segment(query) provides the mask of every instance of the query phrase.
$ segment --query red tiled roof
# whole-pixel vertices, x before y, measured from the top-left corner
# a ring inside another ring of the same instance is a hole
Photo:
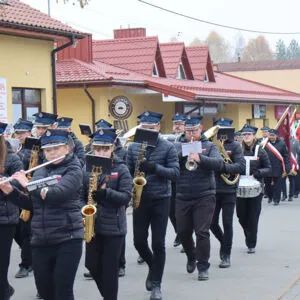
[[[207,82],[195,80],[182,80],[178,79],[154,77],[145,75],[99,62],[87,63],[76,60],[70,60],[66,61],[61,61],[57,62],[57,81],[58,85],[65,85],[79,83],[88,83],[107,82],[111,84],[125,83],[147,87],[151,89],[192,101],[205,99],[212,102],[235,102],[272,103],[276,104],[291,103],[295,104],[300,103],[300,95],[290,92],[236,77],[228,74],[216,73],[215,78],[217,82]]]
[[[192,70],[194,78],[203,81],[205,78],[208,55],[209,51],[207,46],[194,46],[192,47],[186,47],[186,50],[188,57]]]
[[[93,41],[93,56],[94,60],[103,62],[108,64],[144,74],[151,76],[155,60],[158,47],[158,37],[139,37],[137,38],[127,38],[111,40],[105,40]]]
[[[50,30],[54,31],[58,35],[63,32],[67,33],[75,33],[79,34],[80,32],[65,24],[48,16],[48,15],[40,11],[35,9],[28,5],[18,0],[5,0],[10,5],[3,5],[2,9],[4,10],[2,14],[0,14],[0,26],[11,27],[25,26],[28,28],[25,30],[45,31]]]
[[[229,72],[248,71],[269,70],[274,70],[295,69],[300,69],[300,59],[296,59],[292,60],[272,60],[260,61],[246,62],[226,63],[222,63],[216,64],[218,72]]]
[[[160,48],[166,73],[166,76],[172,78],[176,78],[179,64],[181,61],[181,59],[184,47],[184,43],[175,42],[173,43],[160,43]]]

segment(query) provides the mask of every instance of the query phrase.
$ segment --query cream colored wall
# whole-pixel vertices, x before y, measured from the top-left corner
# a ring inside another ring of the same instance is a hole
[[[142,95],[132,94],[126,94],[123,88],[103,88],[88,88],[88,90],[94,99],[96,108],[96,121],[102,118],[113,124],[114,118],[109,111],[109,104],[108,100],[120,95],[124,95],[129,98],[133,106],[133,111],[131,115],[128,119],[128,126],[131,128],[137,125],[137,116],[146,110],[148,110],[163,113],[164,116],[161,123],[161,133],[170,133],[172,130],[172,123],[171,119],[175,112],[175,104],[162,102],[161,95],[159,94]],[[89,99],[82,88],[70,89],[59,89],[57,90],[58,108],[58,113],[60,116],[71,117],[74,119],[72,128],[75,133],[81,140],[85,141],[85,138],[81,136],[79,128],[79,123],[85,123],[92,126],[91,103]]]
[[[255,71],[233,72],[227,72],[229,74],[250,80],[269,85],[279,88],[287,90],[298,93],[300,93],[300,86],[299,82],[300,74],[300,68],[295,70],[275,70]]]
[[[12,122],[12,89],[13,87],[42,89],[42,111],[52,112],[52,90],[51,67],[51,52],[53,49],[53,42],[48,41],[3,35],[0,34],[0,78],[5,78],[7,85],[7,97],[8,121]]]

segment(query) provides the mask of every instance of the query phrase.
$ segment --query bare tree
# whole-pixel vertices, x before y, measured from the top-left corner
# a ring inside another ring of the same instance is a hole
[[[268,42],[264,36],[258,36],[257,38],[249,40],[248,44],[246,47],[242,56],[242,60],[245,61],[254,61],[265,60],[269,60],[274,58],[274,55],[270,47]]]
[[[90,0],[71,0],[72,4],[75,5],[77,1],[79,3],[81,8],[83,8],[87,5],[89,4]],[[61,0],[65,5],[65,3],[70,2],[70,0]],[[58,2],[59,4],[60,0],[56,0],[57,4]]]
[[[188,45],[191,46],[203,46],[204,44],[204,42],[203,42],[199,39],[198,38],[194,38],[190,44]]]

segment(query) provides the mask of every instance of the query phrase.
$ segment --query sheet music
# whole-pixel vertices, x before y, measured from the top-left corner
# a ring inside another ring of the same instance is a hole
[[[182,156],[187,156],[191,153],[202,153],[202,142],[200,141],[196,141],[198,142],[182,143]]]

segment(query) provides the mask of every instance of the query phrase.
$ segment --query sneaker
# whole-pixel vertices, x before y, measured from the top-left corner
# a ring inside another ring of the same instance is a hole
[[[186,269],[188,273],[193,273],[196,267],[196,260],[194,259],[190,260],[188,260],[186,265]]]
[[[120,266],[118,276],[120,277],[124,277],[125,275],[125,268],[121,267]]]
[[[177,246],[181,245],[180,239],[178,235],[176,235],[176,237],[173,243],[173,247],[177,247]]]
[[[89,279],[93,279],[92,276],[90,272],[87,272],[83,274],[84,278]]]
[[[19,271],[15,274],[15,278],[24,278],[29,276],[29,269],[28,269],[24,267],[20,267]]]
[[[160,283],[158,282],[153,282],[152,285],[151,295],[150,300],[162,300],[162,296]]]
[[[203,270],[205,271],[199,271],[198,276],[198,280],[201,281],[205,281],[209,279],[209,277],[208,270]]]
[[[219,268],[226,268],[230,267],[231,263],[230,265],[230,256],[228,255],[223,254],[220,264],[219,263]]]
[[[256,248],[248,248],[248,249],[247,253],[250,254],[254,254],[256,252],[255,249]]]
[[[140,265],[144,263],[145,262],[143,258],[140,256],[137,258],[137,263]]]

